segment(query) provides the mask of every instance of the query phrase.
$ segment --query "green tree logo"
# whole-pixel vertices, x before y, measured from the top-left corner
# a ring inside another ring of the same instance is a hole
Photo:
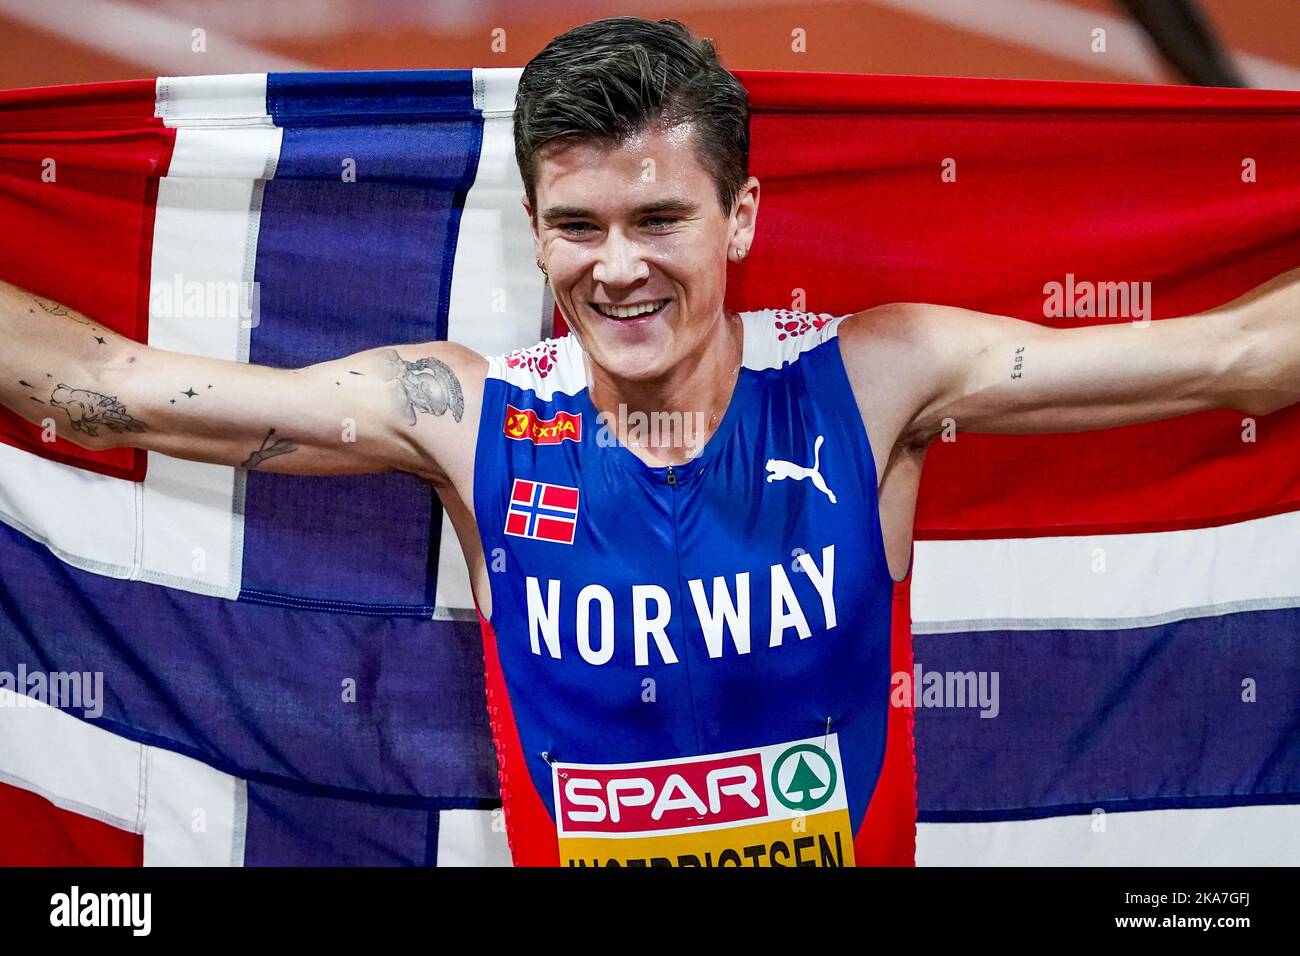
[[[837,773],[834,761],[825,750],[809,743],[791,747],[782,753],[774,763],[771,775],[771,787],[781,804],[790,810],[808,812],[816,809],[829,801],[836,789]],[[796,758],[797,762],[789,779],[783,787],[781,783],[782,769],[790,758]]]

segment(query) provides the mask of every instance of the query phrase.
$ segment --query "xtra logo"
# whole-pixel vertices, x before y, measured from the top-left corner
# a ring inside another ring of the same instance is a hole
[[[534,409],[520,409],[508,404],[503,424],[503,433],[506,437],[517,440],[527,440],[536,445],[547,445],[558,444],[566,440],[581,442],[581,413],[572,413],[560,411],[551,419],[540,419]]]

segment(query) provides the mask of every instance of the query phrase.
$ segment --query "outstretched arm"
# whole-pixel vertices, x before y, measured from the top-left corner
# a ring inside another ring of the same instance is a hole
[[[1232,408],[1258,416],[1300,401],[1300,269],[1287,272],[1229,303],[1200,314],[1147,322],[1055,329],[1030,322],[953,307],[913,303],[892,304],[865,311],[847,321],[846,360],[887,364],[902,394],[896,394],[901,444],[924,445],[951,422],[958,431],[1002,433],[1064,432],[1115,427],[1219,408]]]
[[[187,459],[295,474],[354,474],[402,469],[439,481],[449,460],[467,449],[466,405],[477,402],[486,362],[471,350],[444,342],[378,348],[296,370],[225,361],[152,348],[124,338],[82,314],[0,282],[0,401],[28,420],[43,425],[52,421],[56,434],[89,448],[140,447]]]

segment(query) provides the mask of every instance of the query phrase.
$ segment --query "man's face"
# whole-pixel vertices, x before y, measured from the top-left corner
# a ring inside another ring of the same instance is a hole
[[[568,324],[577,333],[592,362],[613,376],[635,380],[657,379],[703,347],[722,311],[728,256],[736,247],[751,247],[758,200],[758,181],[751,177],[734,212],[723,215],[712,179],[695,158],[693,125],[688,123],[665,131],[645,130],[615,148],[591,142],[554,143],[539,152],[536,219],[533,230],[537,253],[547,269],[555,298]],[[600,307],[633,306],[664,303],[649,315],[624,317],[603,314]],[[533,212],[525,197],[524,206],[532,220]]]

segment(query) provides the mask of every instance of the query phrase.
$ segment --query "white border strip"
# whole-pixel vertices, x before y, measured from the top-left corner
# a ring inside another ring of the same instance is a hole
[[[134,833],[144,832],[142,775],[144,747],[30,697],[0,687],[0,780],[37,793],[57,806]]]
[[[1300,857],[1300,805],[1274,805],[1200,809],[1174,809],[1065,816],[1036,820],[987,823],[922,823],[917,826],[917,866],[1290,866]]]
[[[438,836],[436,865],[440,867],[478,867],[482,866],[503,867],[513,866],[500,809],[491,811],[469,810],[445,810],[438,813]]]
[[[243,866],[247,815],[247,785],[245,780],[221,772],[197,760],[158,747],[147,747],[147,800],[145,805],[144,866]]]
[[[150,453],[144,482],[136,483],[49,460],[0,443],[0,520],[47,546],[60,559],[85,571],[228,598],[238,596],[242,575],[244,474],[236,469]],[[178,127],[170,174],[159,181],[152,251],[148,345],[187,354],[247,362],[250,330],[237,318],[208,318],[188,314],[186,289],[196,281],[203,288],[237,288],[251,284],[258,237],[262,182],[273,175],[281,142],[281,130],[254,123],[223,129]],[[208,106],[246,117],[257,107],[265,120],[265,75],[184,80],[172,85],[163,77],[157,83],[172,98],[158,108],[181,122]]]
[[[246,823],[246,783],[193,759],[161,748],[144,746],[35,699],[0,688],[0,781],[33,792],[60,808],[144,836],[144,865],[226,866],[243,864]]]
[[[163,119],[168,127],[221,125],[225,126],[245,124],[272,128],[273,122],[266,112],[267,73],[260,72],[203,76],[158,76],[155,85],[155,116]]]
[[[911,601],[914,634],[1001,630],[1037,630],[1063,628],[1112,629],[1152,626],[1172,621],[1250,610],[1300,606],[1300,513],[1288,513],[1210,528],[1134,534],[916,542]]]
[[[153,246],[148,346],[234,362],[248,362],[250,328],[237,316],[191,315],[186,288],[237,290],[251,288],[259,232],[263,181],[273,176],[282,140],[281,130],[271,127],[265,111],[266,79],[265,75],[158,80],[158,111],[169,125],[223,113],[249,121],[226,129],[179,127],[169,174],[159,182]],[[238,597],[242,580],[244,474],[236,468],[150,453],[143,489],[140,579],[171,587],[229,598]],[[201,392],[206,383],[198,382],[184,384]]]
[[[121,578],[133,578],[138,571],[136,551],[139,489],[137,483],[49,460],[0,442],[0,520],[50,549],[59,559],[81,570]],[[7,583],[6,587],[20,587],[17,581]]]
[[[473,69],[474,107],[483,111],[483,140],[475,181],[467,194],[461,218],[453,267],[449,309],[448,338],[488,357],[535,344],[542,336],[543,276],[533,264],[533,243],[527,217],[520,201],[525,192],[514,156],[512,121],[514,99],[520,68]],[[435,619],[476,619],[465,558],[449,517],[442,515]]]
[[[482,112],[485,117],[513,116],[519,80],[524,68],[475,68],[472,72],[474,87],[474,107]],[[513,133],[511,139],[511,158],[513,161]]]

